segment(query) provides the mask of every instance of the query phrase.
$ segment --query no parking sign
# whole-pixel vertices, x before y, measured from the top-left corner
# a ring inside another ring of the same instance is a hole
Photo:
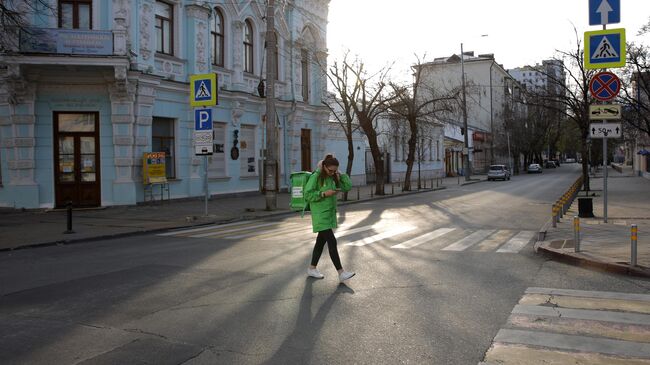
[[[616,97],[620,91],[621,83],[619,78],[614,74],[610,72],[601,72],[593,76],[589,84],[589,89],[593,97],[601,101],[607,101],[612,99]]]

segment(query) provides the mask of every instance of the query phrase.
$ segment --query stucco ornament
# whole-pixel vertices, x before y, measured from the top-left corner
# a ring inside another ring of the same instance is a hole
[[[199,22],[197,26],[198,30],[197,32],[196,51],[196,68],[201,72],[205,72],[207,67],[205,61],[206,56],[205,47],[205,39],[204,34],[207,28],[204,22]]]
[[[150,24],[150,20],[152,13],[152,8],[150,4],[146,3],[142,5],[142,9],[140,19],[141,20],[140,27],[140,53],[143,59],[147,60],[151,57],[152,51],[151,43]]]
[[[239,124],[239,120],[241,116],[242,116],[244,111],[240,102],[239,101],[235,101],[232,108],[231,112],[232,120],[231,122],[233,126],[237,127]]]

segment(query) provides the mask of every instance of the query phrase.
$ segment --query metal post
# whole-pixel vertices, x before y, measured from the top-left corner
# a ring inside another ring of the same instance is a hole
[[[360,186],[357,186],[357,199],[359,202],[360,198]]]
[[[394,184],[391,184],[391,195],[394,195]]]
[[[636,224],[632,224],[631,227],[631,254],[630,265],[632,266],[636,266],[637,264],[637,235],[638,229]]]
[[[580,231],[579,218],[578,216],[574,216],[574,252],[580,252]]]
[[[468,136],[469,132],[468,130],[467,111],[466,98],[465,81],[464,62],[464,58],[463,43],[461,43],[461,56],[460,54],[461,62],[462,85],[463,107],[463,115],[464,137],[464,151],[465,157],[464,159],[465,163],[464,170],[465,180],[468,181],[470,180],[471,170],[469,155],[469,141]]]
[[[555,204],[552,207],[552,227],[555,228],[557,227],[557,208]]]
[[[608,200],[607,185],[608,181],[607,160],[607,138],[603,136],[603,162],[604,178],[603,185],[604,197],[603,204],[604,222],[607,223],[608,221],[608,214],[607,210]],[[605,120],[602,122],[604,123],[607,121]]]
[[[72,203],[73,202],[69,201],[67,203],[67,230],[64,232],[62,233],[66,234],[70,234],[75,233],[72,229]]]
[[[267,24],[266,35],[266,74],[267,78],[266,89],[266,134],[267,144],[265,164],[265,189],[266,210],[275,210],[277,207],[277,176],[278,172],[277,165],[277,148],[275,100],[275,57],[276,45],[274,21],[274,0],[268,0],[266,12],[266,20]]]
[[[208,217],[208,201],[209,197],[208,178],[208,157],[206,154],[204,157],[204,190],[205,194],[204,201],[204,216]]]

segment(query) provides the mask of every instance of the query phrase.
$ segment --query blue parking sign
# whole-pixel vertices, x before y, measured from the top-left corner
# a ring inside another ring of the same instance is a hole
[[[213,126],[212,125],[212,109],[195,109],[195,130],[197,131],[212,130]]]

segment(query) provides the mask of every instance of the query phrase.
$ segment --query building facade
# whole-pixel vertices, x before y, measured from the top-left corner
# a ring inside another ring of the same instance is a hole
[[[166,187],[171,198],[203,196],[203,178],[207,174],[210,194],[260,191],[265,143],[265,101],[258,93],[258,86],[265,77],[266,4],[257,0],[214,1],[166,0],[50,0],[51,8],[24,14],[29,27],[12,33],[19,41],[14,49],[0,56],[0,206],[35,208],[61,207],[70,202],[75,206],[101,206],[135,204],[145,200],[149,188],[142,180],[143,155],[147,152],[165,152]],[[326,33],[328,0],[289,0],[275,2],[275,35],[277,42],[276,118],[279,164],[279,186],[287,188],[290,172],[313,168],[326,149],[325,137],[328,131],[328,110],[320,103],[327,87],[322,68],[326,61]],[[195,156],[193,137],[194,113],[189,104],[189,75],[208,73],[218,74],[218,105],[212,108],[213,120],[214,154],[208,157],[207,172],[203,167],[203,156]]]
[[[465,84],[467,116],[469,157],[473,172],[485,173],[491,163],[505,163],[508,155],[504,155],[493,145],[498,134],[504,134],[504,110],[508,105],[507,100],[510,94],[506,85],[512,78],[501,65],[496,62],[493,54],[475,55],[472,51],[462,54],[465,72]],[[461,56],[454,55],[438,58],[422,66],[423,83],[427,90],[434,90],[439,95],[459,95],[462,89]],[[463,155],[465,150],[464,135],[464,126],[462,106],[459,102],[457,107],[452,111],[440,114],[440,121],[445,124],[444,131],[445,171],[447,176],[464,175],[465,169]]]

